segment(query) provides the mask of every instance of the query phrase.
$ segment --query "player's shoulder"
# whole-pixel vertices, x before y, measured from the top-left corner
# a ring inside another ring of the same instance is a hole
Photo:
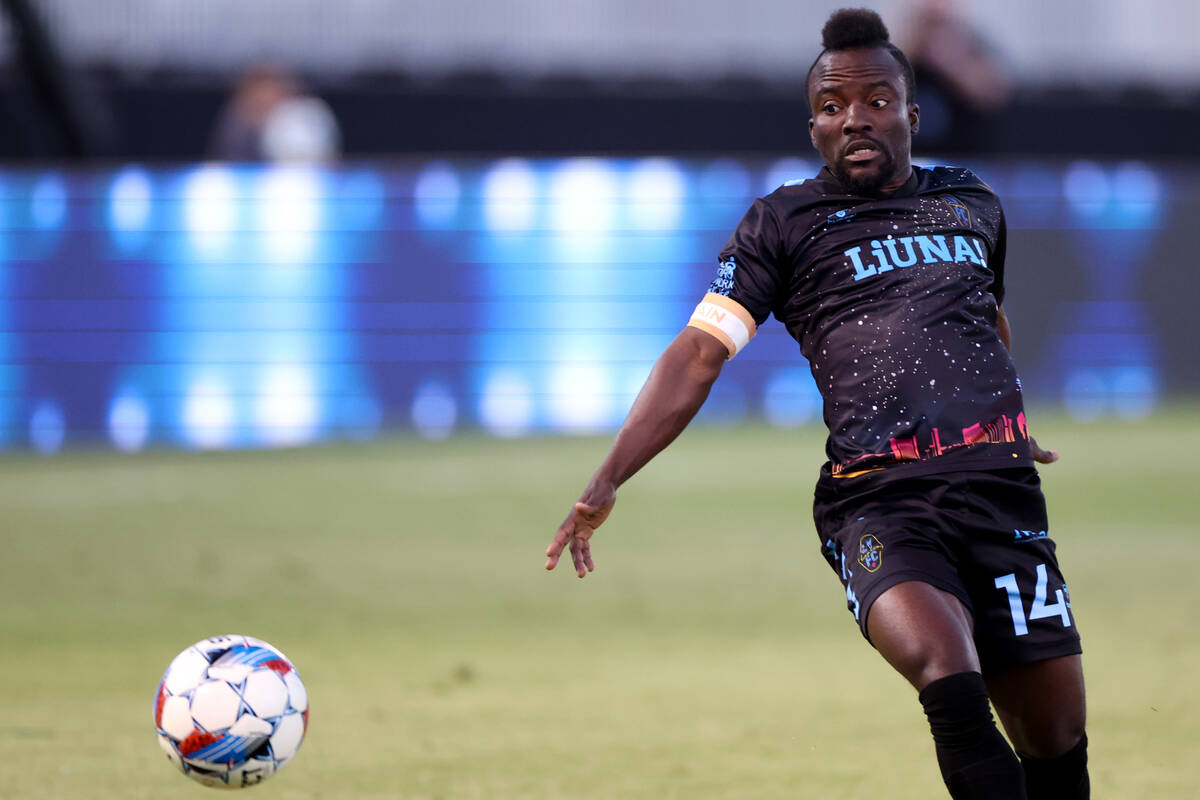
[[[819,175],[814,177],[798,178],[786,181],[771,192],[758,198],[758,202],[770,208],[782,218],[800,211],[834,202],[844,201],[849,198],[839,186],[824,179]]]
[[[943,165],[915,166],[918,174],[918,193],[922,194],[953,191],[975,193],[995,197],[995,192],[988,184],[971,170],[963,167]]]

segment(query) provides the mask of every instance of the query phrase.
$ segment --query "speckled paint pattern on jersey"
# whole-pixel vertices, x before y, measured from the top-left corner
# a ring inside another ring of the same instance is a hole
[[[754,203],[719,256],[723,264],[736,263],[727,297],[744,307],[759,325],[772,313],[799,343],[823,397],[830,475],[852,475],[901,463],[921,462],[921,473],[1032,464],[1018,377],[996,329],[997,308],[1004,295],[1005,224],[1000,202],[989,187],[965,168],[916,168],[908,182],[892,196],[877,198],[850,196],[825,168],[815,178],[783,187]]]

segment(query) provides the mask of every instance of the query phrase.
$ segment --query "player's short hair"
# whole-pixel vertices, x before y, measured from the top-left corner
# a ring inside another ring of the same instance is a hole
[[[831,13],[822,30],[822,50],[810,67],[805,80],[806,98],[815,66],[826,53],[859,48],[880,47],[888,51],[900,65],[902,76],[906,85],[906,102],[911,104],[915,101],[916,85],[915,74],[910,62],[901,50],[891,43],[889,31],[878,13],[872,10],[843,8]]]

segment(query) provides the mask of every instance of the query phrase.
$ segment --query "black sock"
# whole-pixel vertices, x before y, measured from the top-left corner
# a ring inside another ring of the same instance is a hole
[[[1026,800],[1025,781],[1020,762],[999,731],[991,714],[986,686],[980,673],[963,671],[932,682],[921,691],[919,697],[928,718],[936,749],[937,759],[946,785],[955,800]]]
[[[1034,758],[1021,753],[1021,761],[1025,774],[1025,782],[1028,800],[1090,800],[1090,781],[1087,769],[1087,738],[1085,734],[1073,748],[1061,756],[1045,759]]]

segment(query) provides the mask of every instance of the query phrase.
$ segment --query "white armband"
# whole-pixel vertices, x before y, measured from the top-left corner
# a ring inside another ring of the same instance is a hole
[[[747,345],[756,333],[756,324],[748,311],[738,303],[725,296],[709,292],[695,309],[687,325],[695,327],[712,335],[725,344],[731,358]]]

